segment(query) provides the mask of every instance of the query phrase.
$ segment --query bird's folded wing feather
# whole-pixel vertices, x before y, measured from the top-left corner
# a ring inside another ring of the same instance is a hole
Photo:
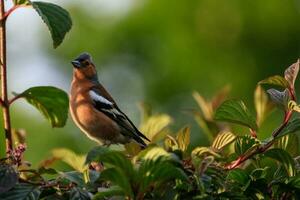
[[[93,102],[96,109],[101,112],[108,116],[109,118],[113,120],[120,126],[124,129],[126,130],[126,132],[122,132],[122,134],[126,134],[126,136],[128,136],[136,140],[136,141],[145,145],[144,141],[141,138],[141,137],[149,141],[150,140],[141,133],[139,131],[124,113],[119,109],[115,103],[102,96],[97,90],[90,90],[89,94]]]

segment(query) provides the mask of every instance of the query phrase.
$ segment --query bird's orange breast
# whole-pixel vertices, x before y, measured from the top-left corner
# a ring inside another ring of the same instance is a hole
[[[88,82],[82,82],[78,83],[77,81],[73,81],[71,88],[70,107],[70,112],[72,117],[74,121],[81,130],[90,138],[98,142],[112,141],[120,135],[120,131],[118,125],[112,120],[103,113],[99,111],[95,108],[92,100],[89,94],[90,89],[94,86]]]

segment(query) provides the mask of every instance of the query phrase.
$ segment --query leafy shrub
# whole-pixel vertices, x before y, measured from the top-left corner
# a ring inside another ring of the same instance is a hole
[[[6,137],[6,156],[0,160],[0,199],[8,200],[23,199],[80,199],[84,200],[95,199],[300,199],[299,142],[296,133],[300,128],[300,118],[292,114],[300,111],[300,107],[297,103],[294,85],[300,66],[300,60],[286,69],[284,76],[275,75],[259,82],[255,91],[255,117],[241,100],[233,99],[225,100],[228,92],[227,86],[211,100],[207,100],[195,91],[193,96],[199,107],[199,111],[192,112],[195,119],[210,141],[210,146],[190,148],[190,129],[187,125],[174,134],[169,127],[172,121],[171,117],[166,114],[158,114],[152,115],[150,110],[147,106],[143,106],[143,120],[140,126],[141,131],[152,141],[146,149],[142,150],[134,143],[125,145],[123,149],[117,150],[100,146],[95,147],[86,155],[78,155],[67,149],[53,149],[52,157],[46,160],[36,169],[32,169],[23,158],[23,154],[26,149],[21,133],[17,131],[10,131],[9,112],[4,112],[4,121]],[[9,110],[9,106],[17,99],[24,98],[31,104],[40,110],[54,127],[63,127],[67,118],[68,100],[67,94],[60,89],[48,86],[41,86],[28,89],[9,100],[5,93],[1,98],[1,105],[4,110]],[[10,13],[18,7],[31,6],[37,11],[49,28],[55,48],[61,43],[65,35],[70,29],[72,24],[68,12],[60,7],[50,3],[34,2],[27,0],[14,0],[14,6],[4,14],[2,10],[2,20],[4,24]],[[271,133],[269,138],[261,140],[256,137],[260,134],[260,128],[268,114],[277,107],[283,111],[283,119],[281,124]],[[50,167],[56,161],[66,162],[74,171],[61,172]],[[232,123],[249,128],[248,133],[236,133],[232,131]],[[5,57],[1,56],[2,69],[6,68]],[[19,144],[13,147],[11,133]],[[1,87],[7,92],[6,82]],[[6,29],[2,24],[1,31]],[[1,0],[2,9],[5,4]],[[0,39],[5,43],[5,37]],[[6,77],[5,72],[1,78]]]

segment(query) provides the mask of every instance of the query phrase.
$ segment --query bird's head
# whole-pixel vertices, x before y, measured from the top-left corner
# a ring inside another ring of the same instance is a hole
[[[72,61],[71,62],[74,68],[75,72],[79,77],[77,78],[81,78],[92,79],[92,80],[97,79],[97,74],[95,66],[92,62],[92,60],[91,56],[87,53],[81,53],[77,58]]]

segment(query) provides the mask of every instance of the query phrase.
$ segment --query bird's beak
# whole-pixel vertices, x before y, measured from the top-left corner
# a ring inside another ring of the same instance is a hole
[[[74,60],[70,62],[72,63],[71,64],[76,68],[80,68],[81,67],[81,63],[79,61],[75,60]]]

